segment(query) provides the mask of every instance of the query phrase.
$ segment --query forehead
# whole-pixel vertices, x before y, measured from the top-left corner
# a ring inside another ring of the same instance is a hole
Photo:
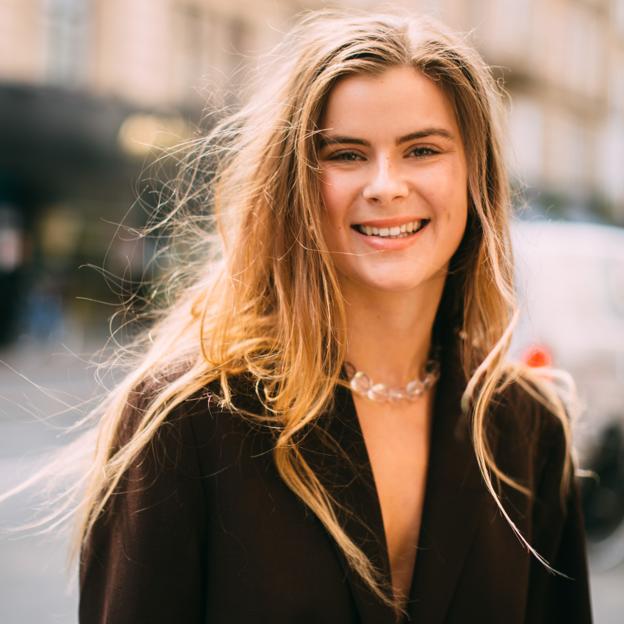
[[[339,129],[341,133],[381,132],[398,136],[425,127],[445,127],[457,136],[457,124],[453,107],[447,95],[435,82],[413,67],[391,67],[378,75],[361,74],[351,75],[339,80],[330,92],[320,123],[323,129]]]

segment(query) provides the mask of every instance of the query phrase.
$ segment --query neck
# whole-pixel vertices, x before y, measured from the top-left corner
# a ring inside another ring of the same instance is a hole
[[[430,356],[433,324],[443,291],[444,278],[440,278],[422,285],[419,289],[399,293],[366,291],[346,281],[341,286],[346,300],[347,330],[347,360],[375,381],[394,386],[401,386],[421,375],[422,368]]]

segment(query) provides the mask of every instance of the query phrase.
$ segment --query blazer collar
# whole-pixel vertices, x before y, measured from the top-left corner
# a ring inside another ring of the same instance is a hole
[[[409,599],[406,607],[409,621],[423,621],[434,624],[443,621],[464,561],[475,535],[484,491],[472,447],[467,419],[461,414],[460,401],[466,381],[460,369],[456,347],[442,351],[441,373],[434,401],[425,495],[419,542]],[[346,532],[364,552],[381,572],[386,583],[390,582],[390,565],[379,499],[375,485],[370,461],[350,391],[337,385],[333,407],[301,445],[304,456],[330,494],[342,508],[337,510],[337,516]],[[379,600],[349,565],[341,549],[334,543],[335,548],[363,624],[395,624],[393,611]],[[334,440],[340,447],[328,446]]]

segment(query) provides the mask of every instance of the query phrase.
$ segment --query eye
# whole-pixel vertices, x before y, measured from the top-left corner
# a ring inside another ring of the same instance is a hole
[[[435,155],[439,153],[439,151],[433,148],[424,146],[419,146],[413,148],[409,150],[408,154],[412,154],[418,157],[424,157],[432,155]]]
[[[356,152],[352,151],[340,151],[332,154],[328,156],[328,160],[340,161],[349,162],[355,162],[364,159],[361,155]]]

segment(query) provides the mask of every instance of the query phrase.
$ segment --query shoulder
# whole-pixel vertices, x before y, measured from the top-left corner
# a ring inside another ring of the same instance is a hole
[[[122,413],[118,423],[117,432],[119,442],[125,442],[148,422],[154,420],[159,420],[158,430],[166,431],[180,427],[190,419],[196,418],[200,415],[206,420],[227,417],[249,408],[250,402],[250,384],[241,376],[229,379],[229,401],[224,400],[224,393],[219,379],[204,381],[199,376],[195,377],[191,376],[188,371],[175,371],[167,373],[152,374],[140,380],[127,392]]]
[[[571,467],[571,428],[568,407],[552,383],[542,374],[512,364],[508,374],[508,383],[502,390],[494,395],[489,426],[489,434],[498,464],[506,468],[508,472],[523,477],[533,490],[548,472],[552,473],[560,483],[567,483],[567,474]]]
[[[188,398],[160,414],[149,412],[154,402],[166,396],[167,386],[151,378],[125,395],[125,404],[119,415],[107,464],[101,474],[110,475],[101,492],[110,487],[110,493],[102,501],[102,506],[83,541],[80,560],[80,621],[194,621],[203,607],[203,575],[208,523],[212,515],[198,452],[198,440],[191,420],[203,393]],[[154,591],[165,600],[153,601]]]
[[[182,466],[189,468],[190,457],[197,456],[204,462],[210,462],[211,458],[217,458],[225,441],[247,438],[254,431],[258,431],[261,427],[252,416],[260,414],[262,406],[248,377],[241,375],[228,379],[228,392],[224,392],[219,380],[215,379],[205,382],[173,375],[153,375],[138,384],[129,392],[117,424],[112,449],[113,454],[124,446],[143,441],[141,453],[133,463],[160,469],[169,469]]]
[[[532,442],[548,447],[565,442],[566,433],[569,426],[569,410],[556,388],[549,379],[538,371],[533,371],[521,365],[510,364],[505,371],[506,381],[501,390],[494,394],[492,402],[492,425],[499,433],[511,435],[527,442]]]

